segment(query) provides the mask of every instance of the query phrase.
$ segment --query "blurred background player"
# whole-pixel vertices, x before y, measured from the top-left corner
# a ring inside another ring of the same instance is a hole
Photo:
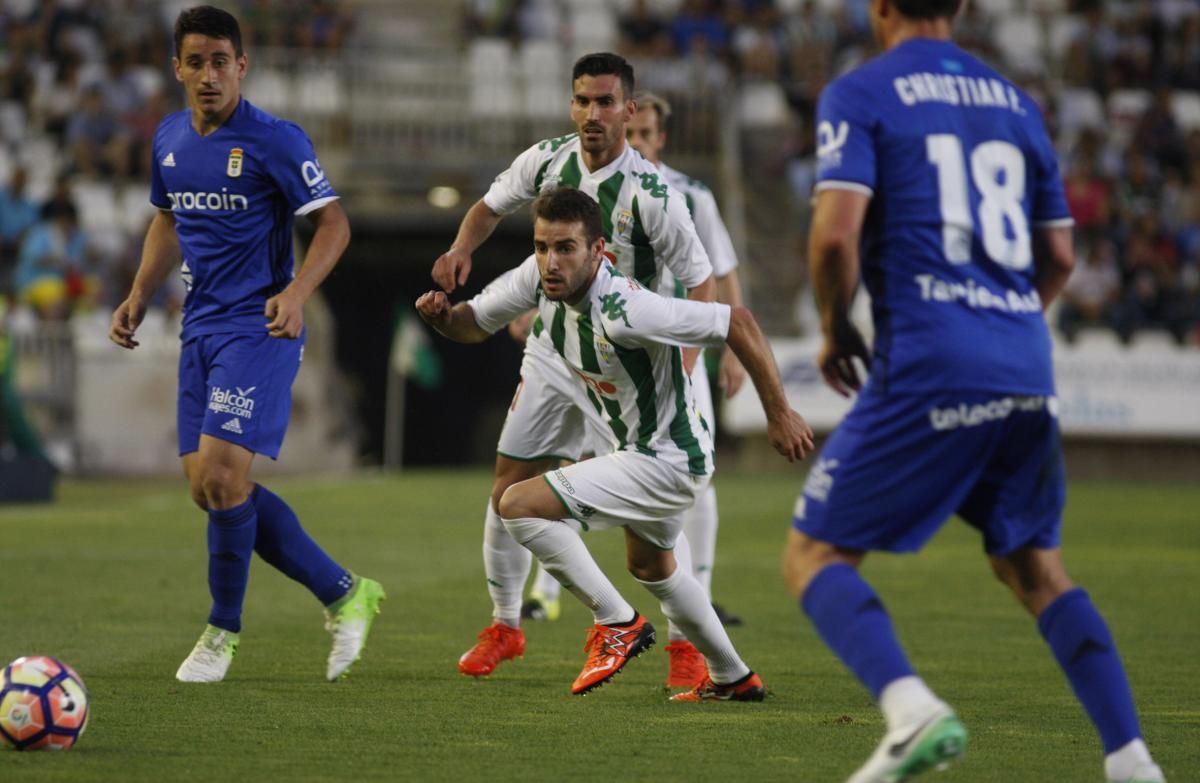
[[[304,345],[303,304],[336,264],[351,238],[348,221],[306,135],[298,126],[266,114],[239,96],[248,65],[236,19],[218,8],[203,5],[183,11],[176,20],[174,71],[186,90],[188,109],[167,116],[156,131],[153,147],[151,201],[159,211],[147,231],[142,260],[129,295],[112,316],[110,339],[129,350],[136,347],[135,333],[151,299],[183,252],[182,272],[188,291],[184,312],[178,398],[179,450],[194,502],[208,513],[209,585],[213,603],[207,627],[175,676],[186,683],[222,681],[238,648],[242,610],[252,552],[311,590],[324,606],[333,642],[326,673],[330,681],[344,675],[360,654],[384,593],[376,581],[355,576],[334,561],[306,534],[290,506],[248,476],[256,453],[276,459],[285,434],[291,405],[291,385],[299,369]],[[317,227],[299,275],[293,275],[292,215],[306,215]]]
[[[850,413],[827,442],[798,502],[784,562],[787,582],[824,640],[877,699],[886,720],[887,731],[875,754],[849,779],[853,783],[893,782],[953,760],[964,752],[967,732],[950,707],[933,693],[910,666],[880,599],[856,571],[868,550],[911,551],[921,548],[952,513],[979,530],[993,570],[1031,614],[1101,738],[1108,781],[1159,783],[1165,779],[1144,745],[1124,668],[1106,624],[1083,589],[1072,585],[1058,551],[1065,487],[1049,337],[1042,310],[1060,293],[1072,269],[1072,224],[1055,155],[1036,104],[1008,81],[949,41],[959,0],[871,0],[871,23],[884,54],[828,85],[820,99],[817,130],[819,165],[809,254],[825,343],[818,362],[829,385],[842,394],[861,391]],[[872,297],[876,333],[873,357],[847,314],[859,277],[859,247],[863,248],[862,276]],[[870,365],[869,380],[861,385],[858,362]]]
[[[671,698],[683,701],[729,700],[759,701],[766,695],[760,678],[740,659],[705,593],[691,574],[686,539],[680,539],[682,516],[710,481],[714,457],[708,429],[697,410],[682,361],[681,347],[728,344],[746,365],[767,413],[771,444],[792,462],[812,448],[811,429],[788,406],[770,348],[749,311],[721,304],[660,297],[615,269],[606,257],[600,209],[589,196],[568,186],[542,194],[533,205],[535,255],[468,302],[451,306],[444,293],[430,291],[416,302],[421,316],[450,340],[480,342],[535,305],[542,320],[559,325],[553,348],[575,377],[578,404],[594,426],[608,433],[609,453],[512,485],[503,495],[497,508],[508,531],[595,614],[585,649],[590,654],[571,691],[582,695],[604,684],[656,641],[654,629],[622,596],[594,562],[578,531],[619,527],[625,530],[628,569],[661,603],[662,612],[703,652],[710,674],[692,689]]]
[[[448,293],[465,282],[471,268],[471,253],[489,237],[502,217],[532,202],[542,190],[562,185],[577,188],[600,203],[607,252],[620,272],[655,291],[665,267],[695,300],[712,300],[715,290],[709,262],[682,198],[661,180],[656,169],[626,144],[626,126],[635,114],[633,68],[621,57],[607,52],[581,57],[573,66],[571,115],[578,132],[538,143],[523,152],[466,214],[451,249],[435,261],[432,279]],[[577,406],[579,390],[555,351],[563,338],[564,323],[537,318],[525,344],[520,383],[508,411],[497,449],[495,480],[485,519],[483,551],[488,590],[493,602],[493,623],[482,631],[475,646],[462,655],[457,666],[464,675],[487,676],[502,662],[524,654],[525,638],[520,626],[522,591],[530,569],[530,553],[507,532],[498,513],[498,503],[508,487],[555,469],[563,459],[576,462],[584,449],[585,427]],[[678,664],[696,672],[695,652]],[[689,372],[697,354],[693,349],[685,358]]]
[[[684,197],[698,234],[711,262],[717,289],[716,300],[734,306],[742,306],[743,297],[736,271],[737,260],[732,241],[721,217],[713,194],[703,183],[667,166],[659,157],[667,141],[666,123],[671,113],[669,102],[653,93],[639,92],[636,97],[638,109],[626,130],[628,142],[659,170],[669,184]],[[691,547],[694,574],[711,598],[718,520],[715,488],[710,485],[685,516],[684,532]],[[558,614],[559,583],[540,566],[529,599],[522,607],[522,617],[534,619],[555,619]],[[698,361],[691,375],[697,403],[706,422],[715,429],[716,420],[707,369],[703,361]],[[719,385],[729,398],[736,393],[745,379],[745,372],[731,350],[721,355],[719,370]],[[720,604],[713,604],[724,625],[740,625],[743,618],[727,613]],[[675,283],[668,273],[663,276],[659,291],[666,296],[676,295]],[[679,638],[670,644],[689,644]]]

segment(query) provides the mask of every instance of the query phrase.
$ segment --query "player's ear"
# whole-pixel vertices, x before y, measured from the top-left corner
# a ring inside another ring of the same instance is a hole
[[[244,53],[237,58],[238,66],[238,76],[239,80],[245,78],[248,68],[248,56]]]
[[[182,68],[182,63],[178,57],[173,57],[172,62],[174,74],[177,81],[182,82],[183,78],[181,70]]]

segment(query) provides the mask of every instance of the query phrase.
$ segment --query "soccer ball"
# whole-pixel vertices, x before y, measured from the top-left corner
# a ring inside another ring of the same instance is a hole
[[[20,750],[66,750],[72,747],[85,730],[89,715],[87,692],[82,680],[72,668],[53,658],[41,656],[28,656],[16,659],[6,666],[0,676],[0,748],[11,747]]]

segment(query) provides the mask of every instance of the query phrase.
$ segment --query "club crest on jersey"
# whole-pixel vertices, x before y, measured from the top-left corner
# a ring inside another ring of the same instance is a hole
[[[615,224],[616,228],[616,233],[620,235],[624,235],[628,233],[633,221],[633,214],[630,210],[623,208],[619,208],[617,212],[617,216]]]
[[[243,169],[244,152],[242,148],[233,148],[230,152],[227,164],[227,176],[233,178],[240,177]]]
[[[596,337],[595,342],[595,346],[603,361],[607,363],[611,361],[611,357],[613,350],[612,344],[602,337]]]

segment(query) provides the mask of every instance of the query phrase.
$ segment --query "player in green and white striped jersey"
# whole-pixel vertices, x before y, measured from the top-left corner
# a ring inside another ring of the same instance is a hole
[[[738,263],[732,240],[720,214],[713,194],[704,184],[666,165],[660,158],[667,139],[666,124],[671,112],[669,102],[653,93],[641,92],[636,95],[638,111],[626,128],[627,142],[657,168],[669,185],[683,195],[697,232],[710,260],[717,287],[717,301],[732,305],[743,305],[743,299],[736,270]],[[691,548],[694,575],[710,596],[718,525],[716,490],[710,485],[686,514],[684,530]],[[536,609],[555,606],[559,596],[559,583],[540,566],[529,599],[523,607],[523,615],[536,616]],[[691,377],[699,410],[706,422],[715,427],[715,413],[707,370],[703,361],[697,361]],[[732,351],[725,351],[721,358],[718,379],[728,397],[737,392],[745,378],[745,372]],[[697,655],[681,637],[671,639],[667,649],[672,653],[673,668],[685,673],[689,666],[677,663],[678,659]],[[674,278],[667,268],[657,290],[667,297],[678,294]],[[729,614],[714,602],[714,607],[726,625],[739,625],[742,618]]]
[[[447,293],[464,283],[471,267],[470,253],[487,239],[502,217],[533,201],[542,190],[570,184],[595,199],[600,206],[607,251],[621,272],[651,288],[659,285],[665,268],[698,300],[712,300],[715,290],[709,262],[682,197],[665,184],[655,168],[625,143],[625,125],[635,114],[633,69],[621,58],[613,54],[594,54],[583,57],[573,66],[571,114],[578,133],[540,142],[522,153],[495,181],[485,196],[466,213],[452,248],[435,262],[432,277]],[[526,343],[520,382],[498,443],[495,481],[485,517],[483,554],[489,594],[493,601],[493,622],[458,662],[461,673],[485,677],[501,662],[523,654],[524,636],[520,629],[521,594],[530,566],[529,553],[512,539],[503,526],[495,508],[507,487],[582,456],[585,431],[571,392],[571,378],[551,346],[551,325],[538,321]],[[689,371],[697,356],[694,350],[684,357]]]
[[[593,611],[595,623],[588,636],[589,657],[571,690],[579,695],[600,686],[656,641],[653,627],[629,605],[595,563],[576,530],[624,527],[629,570],[660,602],[663,612],[703,653],[709,674],[698,686],[673,698],[681,700],[762,700],[763,683],[738,656],[705,593],[691,574],[686,545],[681,538],[682,515],[708,485],[714,464],[708,427],[696,409],[691,386],[683,367],[682,347],[729,345],[745,365],[767,413],[769,440],[791,462],[813,448],[811,429],[787,403],[770,349],[748,309],[658,296],[619,271],[608,260],[597,203],[574,188],[562,188],[543,194],[534,204],[534,256],[469,301],[451,307],[444,292],[429,292],[416,301],[419,314],[447,338],[463,342],[480,342],[530,308],[537,308],[555,351],[575,377],[576,399],[592,423],[608,433],[611,452],[516,484],[505,491],[497,508],[509,533],[535,555],[555,577]]]

